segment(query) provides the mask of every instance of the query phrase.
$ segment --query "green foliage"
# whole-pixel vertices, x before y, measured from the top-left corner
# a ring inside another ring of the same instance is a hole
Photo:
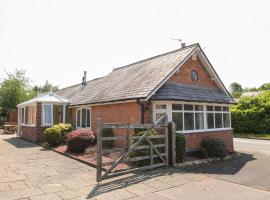
[[[134,157],[149,156],[150,154],[150,149],[146,149],[142,150],[138,150],[133,152],[130,157],[136,158]],[[141,160],[133,163],[135,164],[135,165],[139,167],[143,166],[150,165],[151,161],[150,159],[144,159],[146,160]],[[148,130],[146,129],[134,129],[134,133],[133,136],[141,136]],[[149,134],[149,136],[153,136],[157,135],[157,131],[154,129],[152,129]],[[140,146],[149,145],[149,143],[145,140],[141,142],[142,143],[138,145]],[[153,144],[154,145],[159,143],[158,139],[150,139]],[[154,160],[154,164],[156,162],[159,162],[159,158],[155,158]],[[135,140],[131,142],[133,142],[133,143],[137,140]]]
[[[176,162],[183,162],[185,158],[186,148],[186,140],[184,136],[182,135],[178,135],[180,134],[176,135]]]
[[[227,147],[225,141],[219,138],[209,137],[211,138],[206,139],[201,142],[201,148],[206,150],[208,156],[211,157],[218,157],[223,158],[227,156]]]
[[[206,150],[207,149],[201,148],[200,148],[197,153],[198,157],[201,158],[209,158],[208,154]]]
[[[1,83],[0,84],[0,107],[2,108],[2,112],[6,113],[14,109],[16,109],[16,105],[27,100],[31,99],[34,95],[29,85],[29,80],[30,79],[25,76],[25,71],[23,70],[15,70],[15,72],[13,73],[7,73],[7,78]]]
[[[105,128],[107,129],[103,129],[102,132],[102,136],[105,137],[112,137],[113,135],[113,129],[111,128]],[[103,141],[102,146],[106,149],[108,149],[113,148],[114,144],[113,146],[113,141]]]
[[[260,89],[258,90],[270,90],[270,83],[266,83],[264,84],[258,88]]]
[[[58,127],[52,127],[45,129],[44,134],[45,141],[51,146],[54,147],[52,146],[56,146],[60,144],[61,144],[62,139],[61,134],[61,129]]]
[[[61,124],[53,125],[52,127],[45,129],[44,133],[45,141],[51,146],[56,146],[62,144],[60,143],[65,143],[66,139],[68,133],[72,131],[73,128],[72,127],[70,124],[66,124],[60,123]]]
[[[238,104],[234,106],[231,110],[232,118],[232,125],[234,128],[235,132],[252,133],[265,133],[270,132],[270,91],[266,91],[261,94],[257,96],[241,98],[238,103]]]
[[[58,90],[58,87],[57,86],[53,86],[52,84],[47,81],[46,81],[44,85],[42,86],[34,86],[33,88],[33,92],[34,90],[35,94],[48,92],[50,91],[54,92]]]
[[[230,92],[232,96],[236,98],[240,97],[243,91],[243,89],[241,85],[241,84],[234,82],[235,83],[231,83],[229,87]]]

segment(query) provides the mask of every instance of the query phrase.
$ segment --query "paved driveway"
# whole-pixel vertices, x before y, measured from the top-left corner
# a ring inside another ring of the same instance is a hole
[[[233,199],[246,199],[259,200],[270,199],[270,193],[265,191],[232,182],[216,177],[211,177],[212,173],[201,174],[198,168],[188,169],[184,171],[180,169],[161,169],[150,172],[138,174],[134,174],[105,181],[101,185],[96,185],[95,178],[95,169],[71,159],[28,142],[11,136],[0,135],[0,199],[6,200],[13,199],[48,199],[52,200],[65,199],[107,199],[138,199],[171,199],[191,200],[198,199],[218,199],[222,200]],[[253,158],[251,156],[248,162],[252,162]],[[246,162],[242,168],[248,163]]]

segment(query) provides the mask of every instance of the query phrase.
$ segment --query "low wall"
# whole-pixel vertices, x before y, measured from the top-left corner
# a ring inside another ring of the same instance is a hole
[[[214,131],[204,132],[200,132],[185,134],[184,136],[186,139],[186,151],[189,152],[196,151],[200,149],[200,145],[202,140],[210,137],[214,137],[222,139],[225,141],[230,152],[232,152],[234,151],[233,142],[233,131],[232,129],[230,130]]]

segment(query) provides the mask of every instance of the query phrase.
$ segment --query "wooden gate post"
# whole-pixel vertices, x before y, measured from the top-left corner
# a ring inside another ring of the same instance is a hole
[[[176,163],[176,135],[175,122],[169,122],[168,125],[168,133],[169,149],[168,151],[169,155],[169,165],[172,167],[174,167]]]
[[[99,184],[100,181],[102,181],[102,131],[103,127],[102,126],[102,122],[100,118],[98,119],[97,120],[97,135],[96,133],[97,141],[97,173],[96,180]]]

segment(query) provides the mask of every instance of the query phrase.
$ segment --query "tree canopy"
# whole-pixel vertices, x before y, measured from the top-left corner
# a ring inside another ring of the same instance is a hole
[[[54,92],[58,90],[58,87],[57,86],[53,86],[52,84],[48,82],[48,79],[43,86],[34,86],[33,88],[33,92],[34,90],[35,94],[43,93],[51,91]]]

